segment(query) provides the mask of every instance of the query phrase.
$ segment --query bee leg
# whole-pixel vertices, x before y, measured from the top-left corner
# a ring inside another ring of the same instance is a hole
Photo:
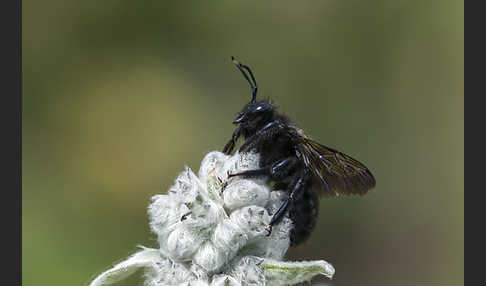
[[[271,235],[272,233],[272,229],[273,229],[272,225],[269,225],[266,230],[267,230],[267,234],[265,236],[267,237]]]
[[[248,170],[237,173],[232,174],[228,174],[228,178],[239,176],[241,176],[245,178],[258,177],[262,176],[266,176],[270,175],[270,168],[266,167],[264,168],[252,170]]]
[[[228,174],[228,177],[242,176],[246,178],[256,177],[263,176],[268,176],[274,180],[279,180],[289,175],[294,168],[297,163],[298,163],[298,159],[294,157],[287,157],[276,162],[266,167],[259,169],[243,171],[239,173],[232,174]]]
[[[235,141],[233,140],[229,140],[231,141],[228,141],[223,150],[223,153],[227,155],[231,154],[232,151],[234,147],[235,143]]]
[[[309,182],[309,177],[306,172],[303,172],[298,178],[298,179],[293,188],[292,191],[287,199],[279,208],[275,213],[272,218],[270,222],[270,226],[272,226],[278,222],[283,218],[288,208],[288,207],[294,200],[296,198],[304,191],[307,186]]]
[[[286,211],[291,200],[289,197],[280,207],[274,215],[273,215],[271,220],[269,224],[271,226],[275,225],[281,219],[282,219]]]
[[[224,153],[228,155],[231,154],[236,142],[240,136],[241,134],[241,128],[239,125],[235,130],[232,135],[232,138],[228,141],[223,150],[223,154]]]
[[[295,157],[288,157],[277,161],[271,165],[270,172],[270,178],[275,181],[281,181],[287,177],[289,177],[299,162],[297,158]]]

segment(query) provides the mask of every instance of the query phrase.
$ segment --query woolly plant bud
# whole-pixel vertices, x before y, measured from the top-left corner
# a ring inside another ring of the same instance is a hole
[[[174,260],[179,261],[191,260],[201,246],[206,240],[205,236],[197,232],[192,231],[188,228],[184,227],[179,227],[169,234],[166,242],[167,246],[168,255]]]
[[[225,252],[226,249],[221,249],[215,246],[212,241],[208,241],[200,247],[199,251],[194,255],[193,262],[194,263],[200,266],[204,269],[209,273],[213,273],[218,271],[228,260],[227,256]]]
[[[248,236],[243,229],[242,229],[236,224],[229,220],[227,220],[217,225],[215,229],[212,236],[211,240],[218,249],[226,250],[226,256],[225,260],[227,261],[235,256],[238,251],[247,244]]]
[[[265,208],[257,206],[248,206],[235,210],[230,216],[230,220],[236,224],[241,229],[245,232],[250,240],[252,240],[255,238],[264,236],[269,233],[269,223],[271,218]]]
[[[229,178],[228,174],[232,174],[259,168],[259,155],[254,153],[236,154],[231,156],[215,151],[206,155],[202,162],[197,176],[190,168],[186,167],[176,179],[166,195],[154,195],[148,209],[151,230],[156,235],[159,245],[157,249],[146,248],[101,274],[90,285],[95,286],[113,283],[134,272],[138,268],[145,268],[145,286],[198,285],[214,286],[225,285],[233,286],[254,285],[291,285],[310,280],[313,276],[321,274],[331,278],[335,271],[326,261],[297,262],[282,262],[290,243],[289,234],[293,228],[293,224],[287,213],[277,224],[270,228],[271,217],[287,198],[288,192],[284,190],[271,190],[266,178],[247,179],[239,176]]]
[[[230,210],[234,210],[242,207],[250,205],[254,205],[263,207],[268,201],[270,196],[270,192],[267,192],[268,188],[262,188],[261,184],[251,181],[236,180],[229,183],[225,189],[224,194],[224,206]]]

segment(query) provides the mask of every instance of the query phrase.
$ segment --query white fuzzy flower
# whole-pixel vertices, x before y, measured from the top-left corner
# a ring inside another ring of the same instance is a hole
[[[157,235],[159,249],[144,248],[127,259],[97,277],[89,286],[95,286],[113,283],[131,274],[141,267],[145,268],[145,286],[196,285],[291,285],[310,280],[314,276],[320,274],[332,278],[334,271],[333,267],[325,261],[299,262],[283,262],[282,260],[290,244],[289,234],[293,226],[287,214],[274,228],[269,236],[269,223],[272,215],[283,202],[287,195],[284,191],[271,191],[265,179],[244,179],[240,177],[228,178],[228,174],[258,168],[259,155],[251,153],[229,156],[219,152],[210,152],[202,161],[198,177],[186,166],[166,195],[155,195],[148,209],[151,230]]]

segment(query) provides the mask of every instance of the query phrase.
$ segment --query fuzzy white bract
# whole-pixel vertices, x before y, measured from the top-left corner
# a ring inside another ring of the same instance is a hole
[[[259,155],[252,153],[229,156],[217,151],[206,154],[201,164],[198,177],[186,166],[166,195],[155,195],[148,209],[151,230],[157,235],[159,249],[144,248],[127,259],[97,277],[89,286],[95,286],[114,283],[133,273],[139,268],[145,268],[145,286],[198,285],[291,285],[310,280],[314,276],[320,274],[332,278],[335,269],[326,261],[297,262],[282,262],[290,243],[289,234],[293,226],[290,219],[287,215],[273,228],[269,236],[269,223],[272,216],[288,195],[283,191],[271,191],[267,181],[263,179],[245,179],[238,177],[228,178],[228,173],[235,173],[258,168]]]

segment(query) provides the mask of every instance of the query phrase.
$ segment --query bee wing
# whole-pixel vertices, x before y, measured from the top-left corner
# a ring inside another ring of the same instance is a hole
[[[349,195],[355,194],[364,195],[367,191],[375,186],[376,182],[374,177],[365,165],[349,156],[331,148],[325,146],[311,139],[302,137],[299,144],[297,144],[297,149],[300,153],[305,164],[322,184],[323,186],[321,194],[325,196],[336,196],[340,194]]]

